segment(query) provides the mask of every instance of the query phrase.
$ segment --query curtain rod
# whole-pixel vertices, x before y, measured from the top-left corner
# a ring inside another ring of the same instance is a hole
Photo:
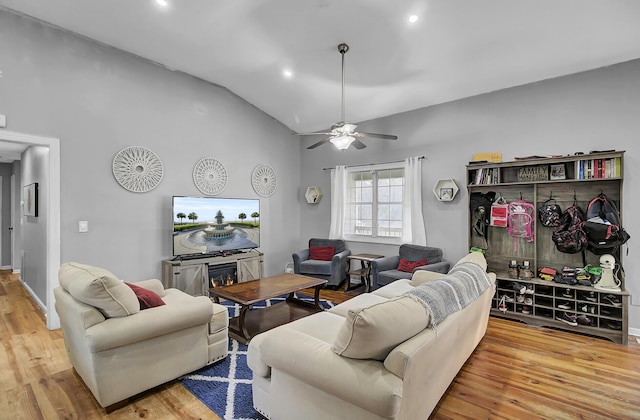
[[[353,167],[379,165],[387,164],[404,162],[404,160],[398,160],[400,161],[395,161],[379,163],[373,163],[356,165],[346,166],[350,168]],[[334,167],[331,167],[327,168],[323,168],[323,170],[331,170],[336,168]],[[424,156],[419,156],[418,159],[423,159],[426,157]]]

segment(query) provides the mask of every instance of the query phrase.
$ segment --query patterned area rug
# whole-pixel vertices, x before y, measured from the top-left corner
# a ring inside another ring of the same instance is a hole
[[[226,420],[241,420],[264,419],[253,407],[252,398],[252,373],[247,364],[247,345],[240,344],[237,340],[229,338],[229,353],[226,359],[184,376],[179,380],[185,387],[208,407],[220,417]],[[226,301],[221,304],[228,307],[230,317],[238,316],[240,309],[239,305]],[[254,305],[254,308],[269,306],[284,300],[285,296],[265,301]],[[321,299],[320,303],[323,308],[328,309],[336,305],[331,302]],[[313,301],[313,298],[298,294],[299,299]]]

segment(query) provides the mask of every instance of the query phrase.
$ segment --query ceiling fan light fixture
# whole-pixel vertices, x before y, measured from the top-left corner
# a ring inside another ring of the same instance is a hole
[[[355,137],[350,136],[346,135],[341,135],[343,136],[334,137],[330,139],[330,142],[334,144],[338,150],[344,150],[348,149],[351,144],[355,141]]]

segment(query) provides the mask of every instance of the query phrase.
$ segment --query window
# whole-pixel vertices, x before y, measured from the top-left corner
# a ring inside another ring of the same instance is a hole
[[[403,206],[405,179],[404,168],[391,168],[360,171],[355,168],[347,171],[346,188],[346,196],[344,214],[344,235],[350,235],[363,236],[373,238],[401,238],[403,230]]]

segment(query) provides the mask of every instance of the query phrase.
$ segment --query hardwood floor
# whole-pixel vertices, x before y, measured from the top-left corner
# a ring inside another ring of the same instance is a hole
[[[430,418],[435,419],[507,419],[526,418],[565,419],[640,418],[640,346],[632,336],[628,348],[607,341],[544,328],[536,328],[506,320],[491,318],[486,336],[456,378]],[[20,283],[17,276],[0,270],[0,332],[2,339],[0,354],[0,418],[25,419],[124,419],[144,418],[219,419],[175,380],[131,399],[128,405],[107,415],[98,405],[68,362],[61,331],[46,331],[44,316]],[[349,299],[362,288],[345,294],[341,291],[322,290],[322,298],[339,302]]]

